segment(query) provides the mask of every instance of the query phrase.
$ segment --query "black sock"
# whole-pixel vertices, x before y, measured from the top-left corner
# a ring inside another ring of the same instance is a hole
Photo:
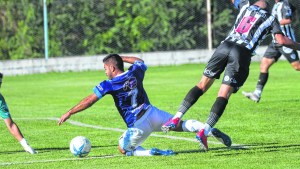
[[[269,73],[260,73],[258,82],[257,83],[256,89],[261,90],[262,91],[264,87],[268,80]]]
[[[228,102],[229,101],[225,98],[221,97],[217,97],[217,98],[213,105],[211,109],[211,111],[206,123],[210,125],[212,127],[214,126],[222,115],[225,109]]]
[[[197,103],[198,98],[202,95],[203,95],[203,91],[198,87],[196,86],[192,88],[187,94],[181,104],[178,110],[178,112],[182,112],[184,114],[196,101]]]

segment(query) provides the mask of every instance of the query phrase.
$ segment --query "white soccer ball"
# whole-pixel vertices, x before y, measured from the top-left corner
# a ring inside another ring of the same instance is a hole
[[[84,157],[88,155],[91,149],[91,143],[86,137],[82,136],[78,136],[74,138],[73,138],[70,143],[70,150],[73,155],[77,157]]]

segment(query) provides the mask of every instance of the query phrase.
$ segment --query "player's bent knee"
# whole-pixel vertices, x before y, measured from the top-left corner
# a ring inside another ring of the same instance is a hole
[[[124,144],[124,142],[119,142],[118,148],[121,154],[127,154],[128,152],[132,152],[133,151],[135,147],[128,143],[129,144]]]
[[[300,61],[296,62],[291,63],[292,67],[297,71],[300,71]]]
[[[296,71],[300,71],[300,65],[296,65],[298,66],[294,66],[294,68]]]
[[[120,145],[118,145],[118,150],[119,148],[120,153],[125,155],[126,153],[127,152],[123,149],[122,149]]]

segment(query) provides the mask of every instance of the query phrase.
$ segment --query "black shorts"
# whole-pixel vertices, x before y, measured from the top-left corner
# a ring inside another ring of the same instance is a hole
[[[276,61],[282,56],[280,55],[284,55],[287,60],[291,63],[299,60],[299,58],[298,54],[296,50],[294,50],[281,46],[277,46],[272,43],[268,46],[268,47],[266,51],[265,52],[263,57],[271,59],[274,59]]]
[[[249,73],[249,68],[251,61],[252,52],[246,48],[238,45],[234,43],[224,41],[226,42],[224,42],[218,46],[216,50],[208,62],[208,63],[203,73],[203,75],[210,78],[214,78],[219,79],[222,72],[225,70],[223,79],[222,84],[226,84],[234,88],[234,93],[238,91],[241,86],[243,85],[247,78]]]

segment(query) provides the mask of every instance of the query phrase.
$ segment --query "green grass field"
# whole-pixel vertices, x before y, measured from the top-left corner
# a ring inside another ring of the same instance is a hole
[[[299,95],[300,91],[299,78],[299,72],[294,71],[286,61],[281,61],[273,66],[261,100],[259,104],[252,102],[242,96],[241,91],[252,91],[255,87],[259,71],[259,63],[252,63],[249,78],[240,91],[232,96],[223,115],[216,126],[231,136],[233,143],[232,148],[226,148],[214,139],[209,137],[209,152],[199,151],[199,146],[195,139],[195,133],[178,133],[172,132],[167,135],[159,132],[147,139],[143,146],[147,148],[157,147],[163,149],[172,149],[179,154],[169,157],[158,156],[152,157],[127,157],[120,155],[117,149],[118,140],[122,132],[115,129],[127,129],[118,113],[111,97],[107,96],[85,111],[71,117],[70,122],[74,121],[79,123],[65,123],[61,126],[57,126],[57,119],[83,98],[92,93],[92,88],[98,83],[106,78],[103,71],[56,73],[52,73],[9,77],[5,77],[1,92],[5,97],[10,109],[13,118],[29,142],[40,154],[32,155],[25,152],[17,141],[10,135],[3,121],[0,125],[0,168],[93,168],[177,168],[279,168],[300,168],[300,140]],[[153,105],[174,114],[188,90],[199,81],[205,64],[158,67],[149,67],[145,79],[144,84]],[[205,122],[208,116],[211,107],[216,97],[221,80],[216,80],[211,89],[185,114],[184,119],[195,119]],[[92,143],[92,150],[87,158],[76,158],[69,152],[69,143],[73,137],[79,135],[87,136]],[[168,138],[164,136],[175,136],[175,138]],[[179,140],[183,138],[188,138],[191,140]]]

